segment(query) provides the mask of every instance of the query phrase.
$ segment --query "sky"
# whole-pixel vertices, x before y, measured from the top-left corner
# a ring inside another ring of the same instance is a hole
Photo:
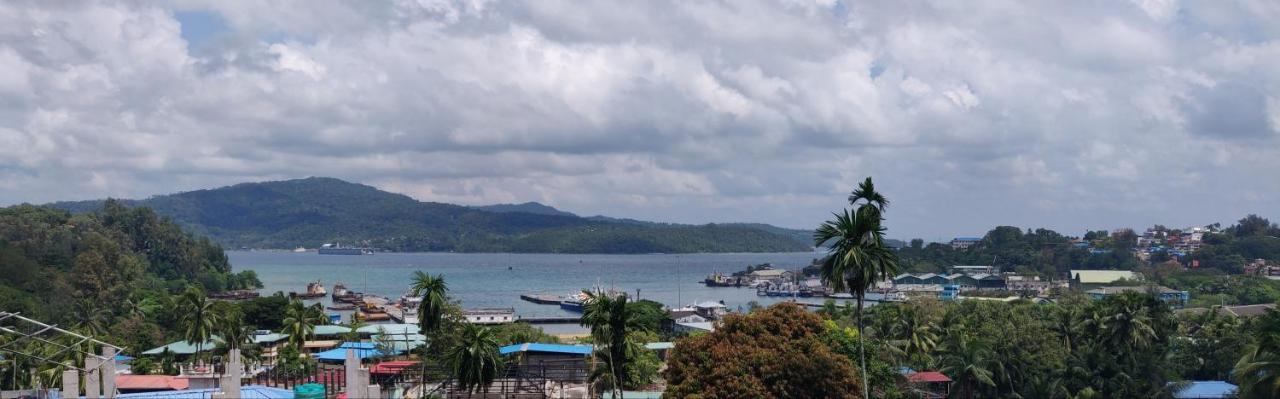
[[[1251,212],[1280,219],[1280,23],[1280,1],[1041,1],[538,1],[436,0],[350,1],[16,1],[0,2],[0,205],[111,197],[133,198],[247,182],[319,176],[336,177],[431,201],[472,205],[537,201],[576,213],[689,223],[743,221],[810,229],[844,206],[848,191],[868,175],[891,200],[886,226],[894,237],[938,240],[982,234],[993,226],[1047,227],[1077,236],[1086,229],[1230,223]]]

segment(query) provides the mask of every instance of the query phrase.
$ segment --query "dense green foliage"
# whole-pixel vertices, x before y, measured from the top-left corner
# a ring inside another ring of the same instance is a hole
[[[668,383],[665,396],[686,398],[862,398],[861,384],[852,361],[831,349],[826,338],[827,327],[819,317],[792,304],[783,303],[746,315],[731,315],[725,318],[716,331],[679,340],[669,356],[667,369],[664,374]]]
[[[1066,398],[1087,390],[1108,397],[1159,397],[1168,394],[1171,382],[1190,380],[1239,380],[1231,375],[1238,361],[1259,346],[1267,349],[1268,336],[1280,343],[1279,311],[1257,318],[1238,318],[1215,310],[1177,314],[1153,296],[1131,293],[1096,301],[1079,296],[1066,296],[1055,304],[1035,304],[1028,302],[967,301],[948,303],[929,301],[878,305],[869,310],[867,336],[874,357],[868,367],[876,397],[896,397],[913,389],[900,379],[894,381],[892,376],[876,378],[887,368],[906,367],[917,370],[939,370],[954,380],[951,389],[954,397],[1013,398]],[[852,313],[832,306],[820,312],[842,325],[852,325]],[[828,339],[836,352],[855,359],[847,339]],[[1260,359],[1275,354],[1275,350],[1263,349]]]
[[[89,320],[111,327],[133,317],[142,317],[154,322],[174,316],[161,311],[170,294],[177,293],[191,283],[197,284],[209,292],[261,286],[252,272],[233,274],[221,248],[207,239],[197,238],[145,208],[126,208],[114,202],[108,202],[102,211],[89,214],[73,214],[52,208],[24,205],[0,209],[0,293],[0,307],[63,325],[73,325]]]
[[[329,178],[309,178],[296,180],[246,184],[160,196],[138,201],[122,201],[128,204],[146,206],[230,247],[275,248],[313,247],[334,242],[400,251],[606,253],[772,252],[809,250],[805,242],[752,225],[685,225],[646,223],[627,223],[542,212],[509,212],[510,208],[499,208],[500,212],[440,203],[421,202],[407,196],[385,192],[371,187]],[[53,203],[57,207],[81,212],[99,209],[100,201]]]

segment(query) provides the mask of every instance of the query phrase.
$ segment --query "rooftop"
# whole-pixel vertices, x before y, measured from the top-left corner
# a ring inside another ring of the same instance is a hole
[[[189,380],[185,378],[179,378],[174,376],[162,375],[143,375],[121,374],[116,376],[116,385],[118,389],[134,391],[154,391],[177,390],[183,390],[189,388]]]
[[[500,353],[504,355],[515,353],[542,353],[561,354],[589,356],[592,352],[592,347],[588,345],[574,345],[558,344],[536,343],[524,343],[519,344],[504,346],[500,348]]]
[[[1111,270],[1070,270],[1070,275],[1072,279],[1078,279],[1081,284],[1104,284],[1114,282],[1123,279],[1134,280],[1139,279],[1139,275],[1131,271]]]
[[[1191,381],[1186,387],[1173,394],[1173,398],[1184,399],[1230,398],[1235,397],[1237,386],[1224,381]]]
[[[1162,294],[1172,294],[1181,293],[1181,291],[1161,286],[1123,286],[1119,287],[1102,287],[1086,291],[1086,293],[1092,294],[1107,295],[1118,294],[1126,292],[1133,292],[1146,293],[1153,289]]]
[[[922,382],[927,383],[948,383],[952,381],[949,377],[939,372],[933,371],[920,372],[910,373],[906,375],[907,381],[914,383],[918,383]]]
[[[117,398],[123,399],[138,398],[183,399],[203,399],[210,398],[217,388],[211,388],[209,389],[182,390],[163,392],[147,392],[117,395]],[[241,388],[242,399],[294,399],[294,393],[290,390],[254,385],[250,385]]]

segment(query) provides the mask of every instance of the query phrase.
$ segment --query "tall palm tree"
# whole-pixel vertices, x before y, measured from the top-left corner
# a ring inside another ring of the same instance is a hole
[[[413,276],[411,287],[411,296],[423,298],[418,309],[419,326],[424,333],[437,331],[440,327],[442,322],[444,306],[447,300],[447,285],[442,274],[433,276],[421,271],[416,271]]]
[[[930,352],[937,346],[937,335],[935,332],[935,326],[927,320],[914,309],[909,309],[902,313],[898,321],[899,337],[904,341],[903,349],[909,356],[916,355],[928,357]]]
[[[617,295],[598,290],[596,291],[584,291],[587,297],[584,301],[584,306],[581,324],[590,328],[597,358],[602,359],[608,374],[597,373],[598,380],[602,379],[609,385],[614,397],[621,397],[623,382],[627,381],[626,367],[630,360],[627,342],[627,337],[630,330],[637,326],[636,320],[627,307],[627,295]]]
[[[211,337],[218,322],[218,318],[213,309],[213,302],[208,300],[203,291],[195,286],[189,286],[178,301],[177,306],[179,313],[179,321],[183,328],[183,339],[196,346],[196,358],[203,351],[204,345]]]
[[[1152,320],[1140,297],[1127,295],[1118,298],[1101,320],[1101,326],[1105,334],[1106,339],[1113,345],[1129,348],[1144,348],[1155,339],[1157,334],[1152,324]]]
[[[487,392],[488,388],[497,376],[503,364],[497,339],[489,328],[468,323],[463,330],[460,343],[447,353],[448,362],[459,385],[470,394],[478,392]]]
[[[81,300],[76,302],[74,309],[74,313],[77,320],[73,327],[86,335],[93,337],[101,337],[107,333],[107,327],[111,313],[107,308],[88,300]]]
[[[295,300],[290,302],[286,307],[285,312],[285,317],[282,323],[284,330],[289,335],[288,340],[289,345],[300,352],[305,341],[314,335],[314,326],[325,324],[324,312],[317,306],[306,306],[300,301]]]
[[[217,331],[220,337],[221,353],[229,353],[233,349],[241,350],[241,359],[246,366],[256,358],[253,342],[253,331],[246,323],[243,314],[236,310],[232,309],[221,316]]]
[[[988,350],[982,345],[980,341],[964,332],[956,332],[952,331],[949,338],[939,350],[941,354],[939,358],[939,370],[953,379],[964,391],[966,398],[973,398],[975,389],[980,385],[994,387],[993,372],[987,368],[989,363],[987,358]]]
[[[863,314],[865,292],[876,283],[897,273],[897,255],[885,246],[883,238],[885,229],[882,225],[882,209],[887,206],[888,200],[873,189],[870,177],[849,197],[853,201],[865,201],[854,211],[845,210],[834,214],[835,219],[825,222],[814,231],[814,242],[816,246],[830,245],[828,256],[821,261],[821,279],[837,291],[847,290],[855,295],[857,306],[856,316],[859,333],[859,354],[864,386],[863,397],[870,397],[866,371]]]
[[[883,195],[875,190],[871,177],[867,177],[855,190],[853,190],[848,198],[848,202],[852,205],[856,206],[861,202],[875,206],[879,211],[884,212],[889,204],[889,200]]]

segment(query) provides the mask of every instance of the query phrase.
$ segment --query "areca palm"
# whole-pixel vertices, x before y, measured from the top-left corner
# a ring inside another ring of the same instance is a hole
[[[503,364],[500,354],[498,341],[490,329],[469,323],[463,330],[460,343],[449,351],[447,358],[450,366],[460,386],[469,393],[485,392],[494,380]]]
[[[213,302],[208,300],[203,291],[194,286],[189,286],[182,295],[177,304],[180,316],[179,321],[183,328],[183,339],[195,345],[197,356],[204,349],[204,345],[211,337],[218,322],[218,318],[213,309]]]
[[[413,281],[411,285],[411,296],[423,298],[417,310],[420,329],[425,332],[434,332],[438,330],[442,322],[444,305],[447,300],[447,287],[443,275],[432,276],[421,271],[416,271],[413,276]]]
[[[847,290],[855,295],[857,306],[856,316],[859,333],[859,350],[860,364],[863,376],[864,397],[870,396],[867,384],[863,316],[864,299],[866,291],[878,281],[884,280],[897,272],[897,255],[885,246],[883,238],[885,229],[882,225],[882,213],[889,202],[883,195],[875,191],[871,179],[867,178],[849,198],[854,205],[859,205],[856,211],[845,210],[834,214],[835,219],[825,222],[814,231],[814,242],[816,246],[830,245],[828,256],[822,260],[821,275],[823,281],[837,291]]]
[[[607,378],[601,379],[601,373],[594,373],[598,380],[602,380],[608,384],[616,397],[621,397],[622,382],[627,381],[626,366],[630,360],[627,342],[628,331],[637,324],[627,308],[627,297],[623,295],[615,295],[600,291],[584,291],[586,297],[581,324],[590,328],[598,359],[602,359],[607,371]]]

